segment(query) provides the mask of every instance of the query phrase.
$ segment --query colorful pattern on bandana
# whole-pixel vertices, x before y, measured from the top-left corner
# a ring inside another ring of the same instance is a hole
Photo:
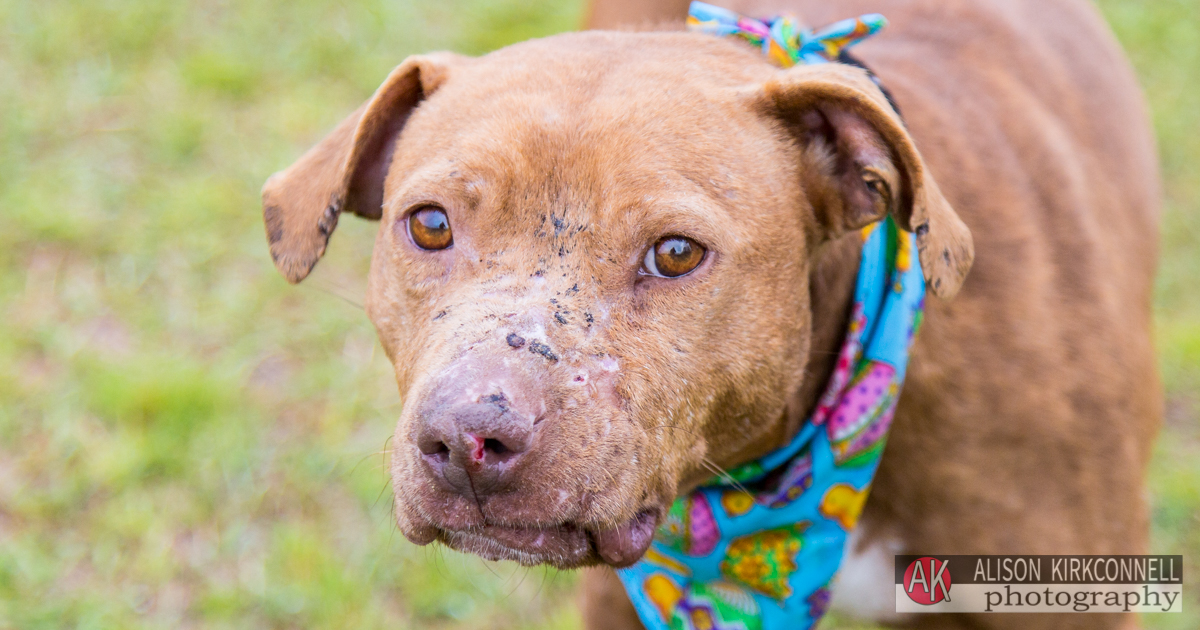
[[[779,16],[766,21],[741,16],[729,10],[699,2],[691,2],[687,23],[689,30],[720,36],[737,36],[760,48],[772,60],[785,68],[800,63],[820,63],[838,60],[841,52],[884,28],[888,22],[881,14],[868,14],[838,22],[814,31],[803,29],[792,16]]]
[[[890,217],[861,231],[864,240],[850,325],[832,377],[811,418],[790,444],[758,460],[739,466],[674,503],[648,552],[637,564],[617,572],[644,624],[649,630],[745,630],[811,628],[824,614],[830,602],[830,585],[841,562],[845,540],[861,512],[881,456],[907,366],[909,348],[922,319],[925,286],[912,234],[898,229]]]

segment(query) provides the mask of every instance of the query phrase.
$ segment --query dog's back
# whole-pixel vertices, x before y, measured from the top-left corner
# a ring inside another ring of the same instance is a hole
[[[1151,296],[1157,251],[1159,188],[1154,146],[1145,108],[1130,66],[1097,11],[1086,0],[800,0],[792,2],[721,3],[749,16],[792,12],[813,26],[868,12],[884,13],[891,24],[883,34],[854,50],[895,95],[907,124],[945,194],[975,236],[976,262],[959,296],[952,303],[931,298],[886,454],[841,578],[841,591],[867,612],[885,615],[892,606],[891,553],[1139,553],[1145,551],[1148,526],[1141,483],[1162,406],[1151,340]],[[594,27],[685,16],[687,2],[633,3],[599,1],[592,8]],[[1130,622],[1115,616],[1039,620],[1022,614],[1019,627],[1105,627]],[[1019,622],[989,617],[990,628]]]

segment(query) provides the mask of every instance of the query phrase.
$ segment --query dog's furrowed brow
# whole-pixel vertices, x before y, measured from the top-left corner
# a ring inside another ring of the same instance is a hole
[[[384,205],[385,210],[395,213],[401,212],[415,204],[426,203],[450,204],[458,206],[465,206],[463,210],[476,206],[479,202],[480,192],[477,177],[451,160],[442,159],[425,166],[410,174],[400,173],[395,174],[401,178],[393,190],[389,190]]]
[[[689,195],[664,199],[637,200],[613,210],[613,214],[619,217],[636,218],[632,222],[634,240],[649,243],[667,235],[679,235],[695,239],[717,249],[724,249],[745,236],[731,232],[729,222],[718,219],[728,211],[707,198]]]

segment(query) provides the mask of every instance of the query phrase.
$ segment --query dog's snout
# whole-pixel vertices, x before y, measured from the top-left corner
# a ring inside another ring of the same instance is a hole
[[[417,446],[426,462],[435,474],[460,493],[480,495],[503,490],[513,475],[519,461],[531,446],[534,429],[533,423],[510,409],[507,398],[502,394],[492,394],[481,398],[478,402],[455,404],[430,414],[420,428],[417,438]]]
[[[476,464],[505,460],[524,452],[528,447],[532,427],[502,406],[486,403],[460,405],[452,407],[427,423],[418,440],[418,447],[424,455],[455,456],[465,462]]]

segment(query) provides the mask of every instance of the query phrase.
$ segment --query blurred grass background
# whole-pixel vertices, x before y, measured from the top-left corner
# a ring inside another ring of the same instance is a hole
[[[325,260],[301,287],[287,286],[271,266],[259,217],[258,189],[268,174],[288,164],[372,92],[391,67],[411,53],[447,48],[475,55],[515,41],[574,28],[581,20],[580,0],[444,0],[431,7],[412,0],[317,1],[0,0],[0,470],[0,628],[577,628],[572,575],[491,563],[439,549],[412,547],[394,529],[383,451],[400,407],[389,367],[360,306],[375,224],[344,219]],[[1143,623],[1156,628],[1200,627],[1200,342],[1200,9],[1195,0],[1101,0],[1101,5],[1140,73],[1154,112],[1166,184],[1163,261],[1156,299],[1159,349],[1170,403],[1151,478],[1155,551],[1189,555],[1186,615],[1149,615]]]

